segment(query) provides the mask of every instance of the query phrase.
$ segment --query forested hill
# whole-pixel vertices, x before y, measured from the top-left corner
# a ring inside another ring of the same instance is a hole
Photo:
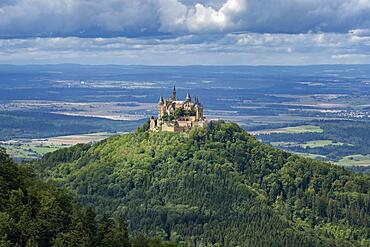
[[[193,246],[370,246],[370,175],[355,174],[336,166],[290,154],[259,142],[236,124],[220,122],[211,122],[205,129],[194,129],[188,134],[174,133],[152,133],[141,130],[131,134],[113,137],[94,145],[79,145],[46,155],[36,166],[44,176],[54,180],[58,184],[77,191],[79,202],[97,207],[98,213],[111,212],[117,217],[125,217],[129,222],[129,228],[134,231],[142,231],[147,234]]]
[[[76,204],[71,194],[67,191],[45,183],[35,178],[33,171],[27,166],[19,166],[13,162],[5,152],[4,148],[0,148],[0,247],[109,247],[140,247],[144,246],[151,247],[174,247],[175,245],[152,239],[148,239],[141,235],[134,237],[129,236],[126,222],[121,218],[114,219],[106,214],[102,215],[98,220],[93,208],[84,208]]]

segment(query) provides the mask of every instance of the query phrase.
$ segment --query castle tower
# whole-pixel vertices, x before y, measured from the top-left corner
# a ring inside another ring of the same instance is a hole
[[[190,102],[191,102],[191,97],[189,93],[187,93],[185,101]]]
[[[174,84],[172,95],[172,97],[171,97],[173,101],[176,101],[177,100],[176,93],[176,88]]]
[[[152,131],[156,129],[157,125],[156,127],[157,123],[156,125],[156,120],[152,115],[150,118],[150,130],[152,130]]]
[[[165,106],[164,101],[162,95],[159,100],[157,108],[158,112],[158,117],[159,119],[163,117],[162,116],[164,115],[165,110]]]
[[[197,105],[196,105],[195,109],[196,113],[196,121],[199,121],[203,119],[203,108],[201,106]]]

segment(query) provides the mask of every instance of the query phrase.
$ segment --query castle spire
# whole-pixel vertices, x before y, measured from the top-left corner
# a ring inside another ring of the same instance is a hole
[[[161,104],[165,103],[164,102],[164,100],[162,96],[161,95],[158,103]]]
[[[186,101],[191,101],[191,97],[189,93],[189,91],[186,96],[186,100],[185,98]]]
[[[202,106],[200,102],[198,97],[196,97],[196,103],[200,108]]]
[[[176,88],[174,84],[172,95],[172,100],[175,101],[177,100],[176,93]]]

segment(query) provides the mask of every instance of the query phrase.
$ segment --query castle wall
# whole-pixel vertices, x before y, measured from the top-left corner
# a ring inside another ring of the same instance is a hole
[[[184,128],[179,126],[173,125],[166,123],[164,123],[161,128],[162,131],[171,132],[183,132],[184,130]]]
[[[193,126],[192,121],[184,121],[178,120],[177,122],[179,126],[180,127],[187,128],[191,128]]]

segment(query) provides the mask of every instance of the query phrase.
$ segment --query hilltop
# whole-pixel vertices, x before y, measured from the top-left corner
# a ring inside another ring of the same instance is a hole
[[[130,229],[188,245],[199,246],[368,246],[370,242],[370,175],[356,174],[337,166],[290,154],[259,142],[236,124],[221,122],[210,122],[206,128],[196,128],[187,133],[149,132],[142,129],[130,134],[112,137],[94,145],[79,145],[48,154],[40,161],[34,164],[42,176],[59,185],[74,190],[80,203],[96,207],[98,214],[109,212],[118,217],[124,217],[128,220]]]

